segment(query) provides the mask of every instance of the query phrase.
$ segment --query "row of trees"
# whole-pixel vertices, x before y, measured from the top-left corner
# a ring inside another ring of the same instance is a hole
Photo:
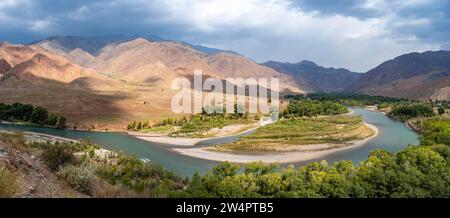
[[[0,103],[0,120],[11,121],[20,121],[29,122],[34,124],[43,125],[53,126],[59,128],[64,128],[66,120],[65,117],[56,115],[50,114],[48,112],[45,108],[39,107],[34,107],[29,104],[24,104],[18,103],[8,104]]]
[[[399,98],[395,98],[380,96],[372,96],[363,94],[351,93],[312,93],[305,95],[290,95],[284,96],[289,99],[300,100],[304,100],[306,99],[324,101],[331,101],[338,102],[347,106],[360,106],[377,105],[385,103],[407,102],[411,102],[411,100]]]
[[[190,118],[186,117],[178,118],[171,118],[169,117],[156,122],[146,121],[134,121],[128,124],[127,129],[130,130],[134,130],[138,131],[144,129],[152,128],[155,127],[171,125],[174,126],[179,126],[184,124],[188,122]]]
[[[427,105],[421,104],[412,104],[414,105],[409,105],[394,107],[388,114],[389,117],[403,120],[407,120],[411,118],[418,117],[430,117],[435,115],[432,107]]]
[[[127,127],[128,130],[133,130],[138,131],[143,129],[147,129],[156,127],[167,126],[174,126],[197,125],[195,124],[190,124],[191,121],[198,121],[207,122],[219,120],[219,121],[228,120],[247,120],[249,113],[239,113],[239,111],[244,111],[243,106],[235,104],[234,107],[234,113],[227,113],[225,108],[219,107],[209,107],[209,106],[202,108],[202,112],[199,114],[194,114],[190,116],[186,116],[179,118],[175,118],[169,117],[156,122],[148,121],[134,121],[128,124]],[[255,114],[255,119],[259,121],[259,116]]]
[[[304,117],[302,116],[310,117],[322,115],[335,115],[347,113],[348,111],[347,107],[339,103],[331,101],[306,100],[297,101],[294,100],[290,102],[286,109],[284,110],[282,116],[287,117],[297,116]]]

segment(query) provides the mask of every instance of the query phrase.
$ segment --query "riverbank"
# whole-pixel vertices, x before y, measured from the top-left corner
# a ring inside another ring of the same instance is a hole
[[[48,142],[52,143],[61,142],[75,142],[73,143],[79,142],[78,140],[70,139],[62,137],[46,134],[40,133],[23,131],[19,133],[24,135],[26,141],[30,143],[37,142]],[[11,134],[16,133],[11,131],[0,130],[0,133],[4,133]]]
[[[27,143],[49,143],[53,144],[58,143],[80,143],[80,141],[78,140],[71,139],[52,135],[41,133],[24,131],[22,132],[18,132],[23,135],[24,138]],[[101,148],[96,148],[94,152],[96,156],[102,158],[106,158],[110,156],[114,156],[116,153],[112,151]],[[16,132],[10,131],[0,130],[0,134],[2,133],[11,134],[18,133]],[[84,154],[84,152],[83,152],[79,153],[76,153],[80,155]]]
[[[273,123],[275,121],[271,120],[263,120],[250,126],[246,126],[241,124],[236,125],[232,125],[226,126],[221,129],[216,129],[218,136],[214,137],[195,138],[181,137],[172,137],[164,134],[144,133],[132,132],[128,132],[129,135],[150,142],[163,144],[181,146],[193,146],[203,141],[228,137],[236,136],[252,132],[253,131],[260,127]],[[246,130],[239,131],[243,129]]]
[[[363,123],[368,127],[374,131],[373,135],[365,139],[357,140],[342,144],[318,144],[302,146],[303,150],[300,149],[295,151],[285,152],[273,152],[262,154],[252,154],[224,152],[220,152],[208,150],[208,148],[178,148],[172,149],[178,153],[192,157],[201,159],[221,162],[226,161],[237,163],[247,163],[257,161],[262,161],[268,163],[289,163],[305,161],[320,158],[329,154],[361,146],[365,144],[379,134],[379,129],[373,125],[368,123]]]

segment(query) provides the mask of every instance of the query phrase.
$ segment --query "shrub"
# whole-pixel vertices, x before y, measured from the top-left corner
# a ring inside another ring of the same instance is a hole
[[[0,166],[0,198],[7,197],[12,197],[14,196],[21,191],[21,187],[22,179],[20,175],[10,170],[3,166]]]
[[[22,150],[26,147],[26,142],[24,137],[22,133],[0,133],[0,141],[4,143],[4,145],[15,148],[15,149]]]
[[[94,176],[95,177],[94,173],[94,169],[91,165],[85,164],[83,164],[79,166],[72,165],[68,165],[60,168],[59,173],[58,171],[58,176],[63,179],[73,188],[78,191],[86,193],[90,193],[90,185],[93,180]]]
[[[112,185],[105,181],[96,177],[92,180],[92,181],[90,185],[90,193],[92,197],[99,198],[131,198],[140,197],[142,196],[133,191],[127,188],[120,184]]]
[[[73,149],[66,145],[57,143],[52,145],[47,145],[42,154],[43,159],[49,167],[53,170],[57,170],[62,166],[67,164],[72,163],[76,160],[73,154]]]

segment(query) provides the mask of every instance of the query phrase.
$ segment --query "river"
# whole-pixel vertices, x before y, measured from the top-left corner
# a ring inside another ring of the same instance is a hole
[[[42,133],[73,139],[85,139],[104,148],[109,150],[122,151],[127,154],[135,155],[139,158],[144,159],[148,159],[155,163],[159,164],[172,171],[180,175],[186,176],[190,176],[195,172],[204,172],[212,168],[217,162],[198,159],[182,155],[172,151],[168,145],[150,142],[135,138],[124,133],[100,132],[82,131],[55,129],[42,127],[11,124],[0,124],[0,129],[14,131],[26,131]],[[319,159],[328,161],[330,163],[341,160],[350,160],[357,163],[367,158],[370,152],[375,149],[380,148],[392,152],[396,152],[405,148],[410,144],[415,145],[419,143],[418,139],[419,135],[406,127],[404,123],[391,120],[382,113],[358,108],[352,108],[355,115],[362,115],[365,122],[375,125],[379,130],[379,134],[364,145],[354,148],[336,152]],[[233,136],[202,142],[199,146],[230,142],[238,139],[238,136]],[[307,162],[299,162],[294,164],[299,166]],[[308,162],[319,160],[312,160]]]

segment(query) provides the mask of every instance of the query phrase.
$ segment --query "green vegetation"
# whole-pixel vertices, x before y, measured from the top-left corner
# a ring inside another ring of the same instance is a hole
[[[22,179],[20,175],[2,165],[0,165],[0,198],[11,197],[15,196],[16,194],[20,192],[21,188],[21,183]]]
[[[445,108],[441,106],[441,107],[438,108],[438,114],[441,116],[446,113]]]
[[[415,124],[418,128],[420,128],[423,133],[421,139],[421,144],[427,145],[438,144],[444,144],[448,146],[450,146],[450,119],[446,119],[432,118],[434,119],[420,120],[416,121]]]
[[[21,103],[8,104],[0,103],[0,120],[3,120],[12,122],[19,121],[25,122],[29,122],[33,124],[44,125],[60,128],[64,128],[66,120],[65,117],[49,114],[47,110],[41,107],[34,107],[29,104],[19,104]]]
[[[426,120],[418,121],[423,133],[423,137],[419,146],[410,146],[406,149],[395,154],[381,150],[373,150],[367,160],[363,161],[356,165],[349,161],[340,161],[330,165],[324,161],[311,163],[305,166],[281,168],[276,164],[265,164],[258,162],[241,165],[224,162],[202,175],[196,173],[191,179],[184,179],[152,163],[145,163],[134,157],[118,153],[114,155],[103,158],[90,154],[91,145],[82,143],[64,143],[68,148],[84,152],[67,159],[67,154],[54,156],[62,156],[64,160],[77,160],[75,161],[56,161],[59,166],[56,170],[54,162],[48,162],[58,175],[62,179],[74,188],[94,197],[367,197],[371,198],[398,197],[450,197],[450,145],[448,140],[450,135],[450,120],[434,118]],[[23,149],[34,148],[41,149],[44,156],[46,152],[52,151],[58,154],[64,153],[61,144],[36,143],[31,146],[26,144],[21,134],[9,135],[2,134],[0,138],[2,144],[12,144]],[[20,187],[18,175],[11,171],[7,171],[0,165],[0,196],[11,197]],[[302,122],[297,117],[294,122]],[[50,149],[51,145],[57,148]],[[354,120],[349,122],[358,122]]]
[[[180,129],[176,132],[171,135],[187,135],[202,136],[202,132],[210,130],[214,128],[222,128],[225,126],[235,124],[247,124],[255,121],[246,117],[234,116],[227,116],[222,114],[220,115],[214,115],[210,116],[200,115],[195,115],[190,118],[188,122],[182,125]]]
[[[142,193],[148,196],[159,197],[166,197],[170,196],[172,191],[180,190],[184,189],[188,181],[178,176],[171,172],[166,170],[161,166],[150,163],[145,163],[133,156],[127,156],[122,154],[118,157],[116,162],[104,163],[98,164],[96,173],[100,178],[104,179],[111,184],[115,185],[119,184],[132,190],[138,193]]]
[[[43,159],[49,167],[53,170],[57,170],[61,167],[66,165],[69,164],[75,163],[76,160],[73,154],[74,152],[75,151],[65,144],[55,143],[57,144],[47,144],[43,146],[44,150],[42,153],[42,157]]]
[[[405,121],[412,118],[419,117],[429,117],[434,115],[433,108],[436,108],[438,115],[445,115],[445,109],[450,106],[449,102],[445,101],[431,101],[421,102],[400,98],[395,98],[380,96],[372,96],[363,94],[347,93],[311,93],[313,94],[301,95],[289,95],[285,98],[303,101],[310,100],[312,101],[329,102],[329,101],[342,104],[346,106],[358,106],[362,107],[369,106],[377,106],[377,109],[385,112],[392,118]],[[311,109],[311,106],[307,107]]]
[[[349,112],[347,108],[342,104],[330,101],[305,100],[297,101],[295,100],[290,102],[286,110],[284,110],[282,115],[285,117],[310,117],[322,115],[335,115],[347,113]]]
[[[57,174],[60,178],[64,179],[71,187],[78,191],[86,193],[89,193],[91,183],[94,179],[95,175],[95,170],[93,166],[88,164],[80,164],[79,166],[75,165],[70,165],[64,166],[60,168]]]
[[[213,150],[238,151],[288,151],[297,149],[296,146],[326,143],[342,144],[354,140],[366,138],[374,134],[372,130],[365,126],[362,122],[362,116],[334,116],[330,117],[310,118],[298,118],[282,119],[275,123],[258,128],[255,132],[249,135],[242,137],[239,141],[227,144],[215,146]]]
[[[173,136],[186,136],[201,137],[205,136],[205,132],[214,128],[222,128],[225,126],[235,124],[248,124],[259,120],[259,116],[257,114],[251,118],[246,114],[242,114],[236,113],[232,114],[220,113],[207,113],[204,111],[200,114],[195,114],[188,117],[176,118],[168,118],[161,120],[157,122],[142,121],[138,122],[134,121],[127,126],[128,130],[131,130],[143,132],[164,133]]]
[[[419,117],[430,117],[435,115],[431,106],[429,106],[421,104],[413,104],[415,105],[410,105],[395,107],[387,114],[389,117],[402,120],[405,121],[412,118]]]
[[[420,147],[411,146],[401,152],[394,154],[381,150],[372,151],[367,160],[363,161],[357,166],[353,165],[350,161],[340,161],[330,166],[324,161],[311,163],[305,166],[297,168],[292,166],[282,169],[275,165],[265,165],[261,163],[246,164],[242,168],[237,164],[222,163],[203,176],[197,174],[193,176],[191,183],[187,191],[191,197],[333,197],[367,197],[371,198],[398,197],[450,197],[450,179],[448,175],[450,168],[448,156],[450,148],[442,146]],[[244,173],[237,173],[242,169]]]
[[[79,143],[69,142],[41,143],[42,142],[26,143],[22,135],[16,134],[4,134],[0,137],[3,141],[25,150],[36,149],[40,155],[41,160],[54,172],[63,180],[74,189],[94,197],[169,197],[179,195],[185,189],[189,182],[187,179],[180,177],[158,165],[151,163],[146,163],[133,156],[125,155],[119,152],[115,153],[110,153],[103,157],[96,155],[95,150],[99,147],[88,142],[83,141]],[[0,187],[3,181],[0,176]]]
[[[210,149],[224,151],[249,151],[253,152],[270,151],[290,151],[300,149],[302,145],[321,144],[327,143],[338,144],[343,144],[354,140],[367,138],[373,135],[373,131],[363,124],[361,116],[330,116],[333,115],[348,113],[348,109],[344,105],[327,100],[325,101],[303,99],[299,101],[295,100],[291,101],[283,112],[280,120],[275,123],[258,128],[254,133],[243,137],[238,141],[227,144],[215,146]]]
[[[363,94],[349,93],[312,93],[305,95],[290,95],[284,96],[289,99],[300,100],[308,99],[322,101],[329,101],[338,102],[347,106],[361,106],[361,107],[373,105],[388,104],[396,103],[401,102],[412,102],[407,99],[393,98],[381,96],[372,96]]]

